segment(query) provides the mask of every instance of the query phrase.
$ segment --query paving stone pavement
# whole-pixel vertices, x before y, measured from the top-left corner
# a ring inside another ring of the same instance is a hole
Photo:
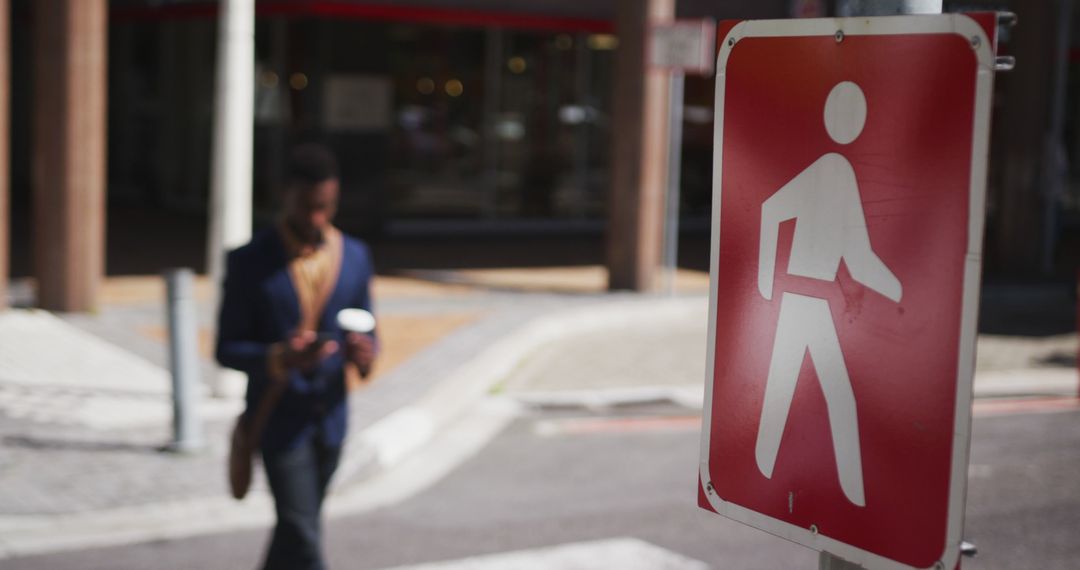
[[[224,458],[227,433],[240,403],[238,390],[228,390],[225,399],[203,398],[207,449],[198,454],[181,455],[159,451],[171,436],[166,353],[160,342],[139,331],[163,326],[164,316],[159,303],[137,303],[110,308],[97,315],[40,316],[59,333],[40,340],[27,333],[27,319],[15,327],[0,317],[0,516],[45,515],[84,512],[178,500],[225,496]],[[699,292],[674,302],[658,297],[595,292],[514,292],[501,284],[496,289],[453,290],[450,294],[388,295],[378,301],[378,313],[385,318],[472,314],[475,318],[411,355],[351,398],[350,442],[356,442],[355,434],[423,396],[465,362],[533,320],[555,313],[620,303],[637,306],[640,318],[610,326],[571,331],[538,345],[497,389],[517,396],[675,387],[701,391],[707,302]],[[1038,335],[983,334],[979,339],[979,370],[1003,371],[1048,370],[1075,374],[1076,332]],[[93,355],[45,360],[37,369],[20,368],[14,364],[69,349],[88,342]],[[336,484],[354,484],[368,474],[363,468],[344,475]],[[649,308],[660,302],[676,308],[651,314]],[[256,472],[255,493],[265,492],[261,471]],[[206,309],[198,317],[205,326],[212,317]],[[94,382],[78,381],[90,374]],[[363,456],[363,448],[348,451]],[[213,370],[206,360],[203,371]]]
[[[163,311],[155,304],[114,306],[94,315],[53,315],[37,311],[13,311],[0,316],[0,516],[65,514],[227,495],[224,470],[228,430],[240,408],[242,389],[230,389],[224,398],[211,398],[206,389],[201,403],[207,447],[199,453],[185,455],[162,451],[171,438],[171,400],[165,347],[137,331],[163,323]],[[379,304],[379,315],[436,316],[473,311],[478,318],[416,353],[350,398],[350,434],[362,431],[395,410],[419,398],[457,366],[534,317],[576,305],[614,302],[626,295],[485,293],[400,299],[392,297]],[[340,477],[336,484],[343,485],[366,476],[364,468]],[[262,471],[256,470],[254,493],[265,491]],[[201,365],[205,378],[215,369],[205,358]],[[212,316],[205,308],[198,317],[204,327]],[[54,351],[62,355],[59,360],[41,357]]]
[[[609,331],[595,331],[571,335],[541,347],[522,364],[522,371],[506,389],[509,393],[526,396],[568,391],[591,391],[607,389],[678,387],[700,387],[704,377],[705,327],[701,320],[685,318],[671,320],[656,329],[630,329],[613,334]],[[1076,370],[1077,334],[1071,333],[1040,338],[988,335],[980,335],[977,341],[976,376],[988,372],[1059,372],[1072,379],[1074,385],[1080,385],[1080,377]]]
[[[676,309],[615,331],[607,329],[570,334],[540,347],[521,364],[519,371],[504,388],[508,393],[521,396],[570,392],[589,392],[648,388],[683,387],[699,390],[704,380],[708,301],[702,297],[689,299]]]
[[[83,512],[206,496],[221,496],[227,493],[222,460],[227,426],[220,422],[206,425],[206,433],[212,447],[203,453],[187,455],[164,452],[160,447],[170,437],[167,428],[113,431],[20,426],[13,428],[0,422],[0,451],[3,455],[0,465],[0,515],[47,515]],[[260,477],[257,488],[265,486]]]

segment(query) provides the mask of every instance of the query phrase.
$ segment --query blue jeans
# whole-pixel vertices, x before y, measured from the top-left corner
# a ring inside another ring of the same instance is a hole
[[[325,446],[315,437],[293,448],[263,453],[263,462],[275,503],[277,521],[263,567],[267,570],[281,569],[296,570],[322,570],[326,568],[321,549],[321,508],[327,487],[332,475],[338,464],[341,448]]]

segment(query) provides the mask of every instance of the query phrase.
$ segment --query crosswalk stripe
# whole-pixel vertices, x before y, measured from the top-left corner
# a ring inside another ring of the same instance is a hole
[[[623,570],[708,570],[707,564],[634,538],[617,538],[608,540],[562,544],[558,546],[480,556],[456,560],[397,567],[388,570],[609,570],[615,568]]]

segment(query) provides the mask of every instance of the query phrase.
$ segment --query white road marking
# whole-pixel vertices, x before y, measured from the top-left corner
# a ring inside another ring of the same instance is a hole
[[[552,547],[517,551],[463,559],[408,566],[402,566],[386,570],[607,570],[611,569],[632,570],[708,570],[708,564],[634,538],[617,538],[608,540],[564,544]]]

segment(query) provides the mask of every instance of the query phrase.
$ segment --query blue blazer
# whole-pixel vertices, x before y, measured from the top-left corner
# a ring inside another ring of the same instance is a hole
[[[298,300],[288,269],[285,247],[278,230],[271,228],[256,235],[250,243],[229,253],[218,325],[216,357],[220,365],[247,373],[246,413],[252,413],[268,386],[267,355],[270,345],[284,340],[298,328],[301,316]],[[286,387],[262,434],[261,446],[264,451],[289,449],[317,435],[329,446],[341,446],[346,432],[347,410],[344,377],[344,334],[336,323],[336,315],[341,309],[353,307],[372,310],[369,284],[373,274],[371,255],[366,245],[358,240],[343,235],[342,262],[337,283],[328,300],[317,331],[335,335],[342,349],[322,362],[318,369],[306,374],[290,370]]]

